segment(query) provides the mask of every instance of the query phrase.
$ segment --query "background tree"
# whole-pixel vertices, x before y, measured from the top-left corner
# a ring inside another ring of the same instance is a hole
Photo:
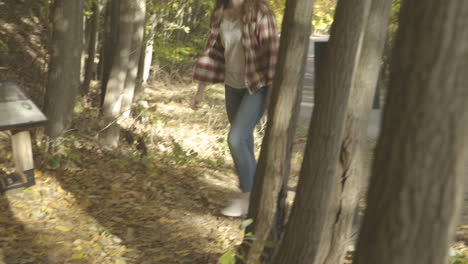
[[[144,89],[143,85],[147,85],[149,77],[152,64],[154,48],[154,40],[156,32],[157,21],[155,12],[151,5],[148,6],[145,18],[145,24],[146,28],[144,36],[144,40],[141,46],[140,56],[137,77],[137,83],[136,83],[134,100],[142,94]]]
[[[112,148],[118,147],[120,132],[120,127],[117,123],[117,119],[121,117],[123,95],[126,83],[127,74],[129,69],[128,64],[132,50],[132,41],[134,26],[134,18],[136,10],[136,4],[134,0],[119,0],[119,26],[118,41],[115,46],[114,54],[115,54],[110,72],[102,109],[103,130],[100,135],[100,142],[106,146]]]
[[[55,137],[62,135],[65,130],[70,126],[72,118],[75,102],[75,98],[79,90],[80,82],[80,75],[82,44],[83,28],[83,0],[70,1],[64,0],[56,0],[53,4],[53,32],[51,44],[51,53],[50,66],[48,80],[48,87],[46,92],[44,109],[49,121],[45,131],[48,136]]]
[[[352,1],[340,0],[338,4],[334,22],[331,29],[331,35],[323,62],[323,68],[319,72],[316,90],[314,111],[311,121],[296,197],[283,239],[272,263],[316,263],[327,218],[330,213],[330,206],[332,199],[336,194],[339,179],[336,173],[336,169],[340,151],[349,96],[360,53],[364,29],[368,16],[371,1],[366,0]]]
[[[209,32],[209,18],[210,12],[206,11],[212,9],[214,1],[184,0],[164,0],[162,1],[152,1],[151,8],[156,13],[156,26],[154,46],[154,54],[156,71],[172,73],[174,78],[179,73],[185,73],[193,68],[193,62],[205,48],[207,35]]]
[[[265,245],[262,241],[278,242],[282,233],[285,219],[285,204],[287,181],[289,175],[292,147],[294,138],[301,99],[302,83],[307,55],[311,24],[313,1],[307,0],[288,0],[285,12],[285,19],[282,26],[278,64],[272,89],[271,104],[269,111],[269,118],[256,173],[255,180],[248,217],[254,220],[252,225],[248,227],[247,233],[253,233],[257,239],[253,241],[246,235],[243,250],[245,255],[244,263],[256,263],[263,252]]]
[[[101,88],[101,108],[103,106],[110,74],[112,67],[115,55],[116,44],[119,40],[120,12],[120,0],[108,0],[106,6],[105,6],[102,45],[101,44],[99,67],[100,72]]]
[[[86,29],[88,36],[89,41],[85,42],[88,44],[84,47],[87,49],[87,56],[84,69],[84,78],[81,90],[82,94],[87,94],[89,90],[90,83],[92,79],[95,72],[95,62],[97,45],[98,41],[97,39],[99,28],[99,20],[100,16],[101,4],[99,0],[93,0],[90,4],[89,10],[90,9],[86,23]]]
[[[125,87],[124,87],[121,110],[123,114],[123,117],[129,117],[131,112],[131,107],[136,87],[141,85],[141,79],[137,79],[137,75],[139,67],[140,55],[142,50],[145,26],[146,0],[135,0],[135,9],[133,17],[133,22],[131,52],[128,59],[127,72],[125,80]],[[137,86],[137,82],[139,83]]]
[[[468,102],[467,76],[468,48],[466,41],[468,37],[468,2],[460,0],[452,0],[443,2],[431,0],[422,6],[416,0],[405,0],[403,4],[395,52],[392,60],[389,96],[385,110],[382,133],[378,146],[367,200],[368,204],[359,239],[355,263],[399,263],[403,264],[416,263],[447,263],[449,242],[451,241],[457,213],[460,209],[463,186],[463,178],[467,173],[465,163],[468,157]]]

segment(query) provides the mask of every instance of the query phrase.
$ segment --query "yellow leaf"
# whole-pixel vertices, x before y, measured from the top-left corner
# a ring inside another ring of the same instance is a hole
[[[67,232],[73,229],[73,227],[61,226],[56,226],[55,230],[56,229],[60,231]]]
[[[102,249],[104,247],[102,245],[98,244],[94,246],[94,249],[98,251]]]
[[[174,220],[166,218],[162,217],[164,218],[160,218],[159,221],[161,223],[174,223],[178,222],[178,220]]]
[[[83,252],[79,252],[81,253],[77,253],[73,254],[71,258],[75,260],[83,259],[85,257],[85,253]]]
[[[80,251],[84,248],[82,246],[78,246],[74,248],[74,250],[79,251]]]

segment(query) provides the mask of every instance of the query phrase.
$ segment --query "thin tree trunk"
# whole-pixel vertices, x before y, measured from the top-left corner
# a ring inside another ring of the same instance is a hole
[[[54,26],[51,47],[51,60],[48,81],[48,87],[45,99],[45,112],[48,117],[49,121],[45,131],[48,136],[55,137],[62,135],[65,130],[69,127],[71,123],[76,96],[79,90],[80,82],[80,73],[83,32],[83,10],[84,8],[82,0],[71,1],[63,0],[56,0],[54,4],[53,24]]]
[[[136,84],[133,99],[133,101],[136,101],[140,96],[143,92],[144,88],[143,83],[144,85],[144,81],[143,79],[145,63],[146,58],[146,54],[147,42],[143,41],[141,46],[140,49],[140,56],[138,62],[138,70],[136,78]]]
[[[105,50],[106,42],[108,38],[109,34],[110,13],[109,12],[110,4],[108,3],[112,0],[103,0],[102,6],[102,10],[100,10],[100,13],[102,13],[102,27],[98,32],[98,47],[99,61],[97,67],[97,80],[101,80],[101,88],[102,86],[102,82],[104,79],[104,70],[105,54]]]
[[[131,5],[134,5],[133,25],[132,42],[132,47],[130,57],[128,61],[128,69],[126,77],[125,84],[124,92],[122,100],[122,107],[123,117],[128,118],[130,115],[131,110],[131,106],[135,92],[135,86],[141,86],[140,80],[137,79],[137,75],[139,67],[140,56],[143,44],[143,40],[145,27],[146,0],[133,0]]]
[[[156,32],[157,22],[156,16],[154,13],[150,18],[150,22],[151,24],[149,34],[148,43],[146,47],[145,54],[145,62],[143,72],[143,83],[147,84],[150,73],[150,71],[152,63],[152,59],[154,48],[154,40]]]
[[[428,264],[448,263],[448,250],[461,206],[463,186],[463,179],[467,174],[465,163],[468,158],[468,46],[466,42],[468,38],[468,2],[464,0],[428,1],[423,5],[418,0],[408,0],[403,2],[400,17],[400,25],[394,55],[392,59],[389,93],[384,115],[382,133],[378,144],[367,201],[368,205],[364,218],[354,263],[405,264],[423,263]]]
[[[101,112],[103,111],[102,109],[104,102],[106,96],[107,86],[110,76],[112,68],[112,65],[114,65],[114,59],[117,55],[115,50],[116,44],[119,40],[119,26],[120,2],[121,0],[108,0],[106,7],[106,13],[105,17],[103,45],[100,54],[102,62],[101,65]]]
[[[289,174],[293,138],[295,133],[298,114],[301,100],[302,84],[308,49],[308,42],[310,36],[313,1],[309,0],[289,0],[286,7],[279,53],[279,61],[273,84],[271,98],[271,104],[268,123],[257,168],[249,213],[248,217],[254,220],[253,224],[246,231],[253,233],[257,239],[278,243],[283,230],[285,218],[285,204],[287,181]],[[257,240],[252,242],[252,246],[249,246],[248,238],[245,238],[243,248],[246,259],[240,262],[251,263],[257,263],[262,253],[266,253],[265,260],[269,259],[271,252],[265,251],[265,244]]]
[[[93,13],[90,19],[89,28],[90,32],[89,38],[90,36],[89,42],[87,47],[88,49],[88,55],[85,68],[84,79],[82,87],[82,94],[88,94],[89,90],[90,83],[93,76],[94,69],[95,63],[94,63],[96,55],[97,35],[99,23],[99,3],[93,3],[92,11]]]
[[[137,85],[135,89],[135,93],[134,100],[140,96],[144,91],[144,86],[142,86],[147,84],[150,72],[150,67],[151,69],[155,34],[157,22],[156,19],[156,14],[151,14],[147,22],[150,28],[146,37],[146,41],[143,43],[141,52],[140,57],[138,72],[137,79],[138,80]]]
[[[119,38],[115,50],[116,57],[112,66],[102,109],[102,117],[104,128],[99,137],[101,143],[110,148],[114,148],[118,146],[120,134],[120,126],[116,123],[121,116],[122,102],[123,96],[128,69],[128,63],[131,51],[133,30],[133,18],[134,12],[132,2],[135,0],[120,0]]]
[[[83,74],[85,71],[87,54],[88,50],[87,48],[89,44],[90,36],[90,28],[89,23],[90,25],[90,19],[89,19],[85,16],[83,11],[83,24],[82,22],[83,27],[82,50],[80,66],[80,76],[81,80],[79,81],[83,81],[83,77],[85,76]]]
[[[346,255],[347,246],[353,242],[355,236],[351,234],[352,227],[355,217],[363,183],[367,178],[367,172],[364,168],[363,145],[366,141],[366,130],[372,105],[372,101],[379,74],[388,27],[392,2],[387,0],[373,0],[371,6],[363,40],[362,49],[350,96],[348,109],[345,124],[345,132],[341,147],[340,158],[337,169],[336,176],[338,180],[332,200],[332,205],[329,212],[318,252],[316,264],[332,264],[343,263]]]
[[[295,200],[285,234],[278,251],[272,263],[279,264],[289,264],[316,263],[329,210],[332,199],[336,194],[336,188],[339,180],[336,173],[336,169],[343,137],[343,130],[349,96],[358,62],[364,30],[368,16],[371,1],[365,0],[353,1],[341,0],[338,3],[334,22],[331,29],[331,35],[323,62],[323,70],[319,71],[315,100],[315,106],[309,130],[307,143]]]

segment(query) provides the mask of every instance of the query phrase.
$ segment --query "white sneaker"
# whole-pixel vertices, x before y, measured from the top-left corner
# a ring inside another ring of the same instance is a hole
[[[221,211],[222,215],[233,217],[238,217],[247,215],[249,206],[249,200],[247,199],[233,199],[228,206]]]

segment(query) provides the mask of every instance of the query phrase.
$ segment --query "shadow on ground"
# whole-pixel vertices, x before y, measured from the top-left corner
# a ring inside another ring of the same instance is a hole
[[[228,227],[234,220],[222,217],[218,213],[226,198],[233,193],[233,190],[222,186],[221,182],[225,180],[223,175],[216,175],[217,172],[208,169],[194,168],[193,164],[178,165],[176,170],[174,165],[161,160],[152,160],[147,166],[140,160],[133,160],[115,153],[98,153],[91,152],[83,154],[79,170],[73,171],[65,170],[49,171],[57,179],[64,190],[73,194],[81,208],[94,218],[110,233],[118,237],[128,250],[124,257],[130,263],[215,263],[219,256],[220,238],[223,232],[233,232]],[[220,184],[215,184],[218,177]]]

